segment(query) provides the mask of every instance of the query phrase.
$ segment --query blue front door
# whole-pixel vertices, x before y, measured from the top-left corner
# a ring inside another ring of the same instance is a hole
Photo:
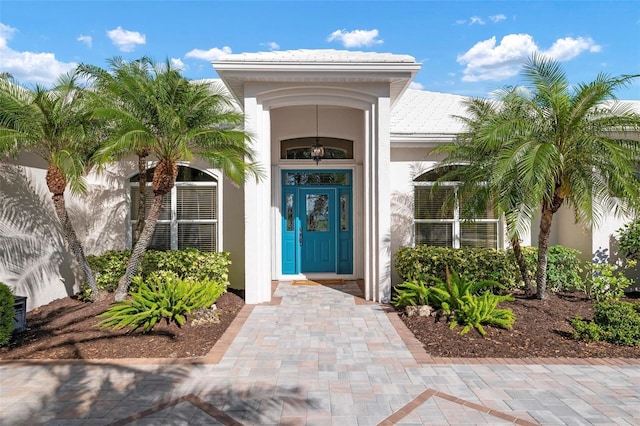
[[[301,214],[300,221],[300,232],[299,241],[301,253],[301,265],[300,272],[336,272],[336,220],[335,189],[300,189],[299,194],[299,205],[298,210]]]
[[[282,274],[318,273],[351,274],[353,270],[353,259],[351,179],[351,171],[324,171],[320,172],[298,171],[284,171],[283,176],[282,225]]]

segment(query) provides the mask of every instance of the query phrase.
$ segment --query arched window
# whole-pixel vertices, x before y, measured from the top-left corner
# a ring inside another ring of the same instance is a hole
[[[336,138],[321,137],[317,138],[313,137],[299,138],[285,140],[281,141],[281,159],[311,159],[311,146],[318,141],[324,148],[324,154],[323,159],[353,159],[353,141],[344,139]]]
[[[436,181],[448,171],[440,167],[422,174],[414,179],[414,241],[417,246],[421,244],[456,248],[469,247],[499,248],[499,219],[495,217],[493,210],[489,209],[482,215],[473,219],[462,217],[462,212],[460,204],[457,198],[457,182],[442,182],[434,189]]]
[[[184,166],[179,166],[176,184],[169,193],[165,195],[160,215],[149,248],[159,250],[172,250],[190,248],[196,248],[203,251],[217,251],[221,249],[218,244],[220,230],[218,196],[218,183],[215,178],[203,171]],[[134,175],[129,181],[131,198],[130,213],[130,227],[132,236],[137,223],[137,210],[139,195],[138,175]],[[146,203],[148,212],[153,200],[152,181],[154,169],[148,169],[147,174]]]

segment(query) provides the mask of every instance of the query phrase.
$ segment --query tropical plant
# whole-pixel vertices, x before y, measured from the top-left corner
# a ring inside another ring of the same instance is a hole
[[[595,313],[592,321],[588,321],[577,316],[570,321],[574,329],[574,338],[590,341],[606,341],[617,345],[632,346],[640,346],[640,303],[632,303],[624,301],[614,300],[610,300],[594,303]]]
[[[624,291],[633,284],[632,280],[625,276],[621,269],[631,268],[635,266],[636,261],[632,260],[622,267],[614,264],[606,263],[591,263],[590,268],[589,275],[576,289],[583,291],[588,298],[598,301],[609,299],[619,299],[624,296]]]
[[[24,87],[9,79],[0,79],[0,153],[15,155],[25,150],[40,156],[48,165],[46,176],[46,184],[51,193],[55,211],[59,221],[66,241],[82,269],[93,295],[97,295],[98,291],[90,268],[85,257],[84,250],[68,215],[64,192],[68,188],[74,193],[84,193],[86,189],[84,177],[90,165],[89,161],[99,143],[99,126],[91,117],[86,102],[86,91],[77,85],[78,76],[74,74],[61,75],[54,87],[50,90],[38,85],[32,90]]]
[[[159,161],[154,170],[152,186],[154,197],[142,231],[134,247],[125,273],[119,283],[114,299],[123,300],[133,277],[137,271],[154,232],[164,197],[175,185],[178,161],[188,161],[197,156],[208,162],[212,167],[219,168],[234,181],[240,183],[250,174],[257,178],[262,174],[256,164],[252,162],[253,154],[249,146],[250,136],[242,129],[243,115],[234,109],[228,96],[222,91],[206,81],[190,82],[174,69],[169,61],[159,65],[149,58],[145,57],[131,63],[126,62],[120,58],[110,59],[110,71],[90,65],[80,65],[78,70],[93,80],[99,96],[94,115],[112,121],[106,144],[95,156],[100,163],[110,162],[144,148]]]
[[[11,337],[14,326],[14,318],[15,314],[14,303],[14,297],[10,288],[4,283],[0,282],[0,346],[8,343]]]
[[[116,329],[129,328],[133,331],[142,327],[144,332],[151,331],[157,323],[164,319],[167,324],[174,323],[178,326],[182,326],[186,320],[186,316],[197,309],[211,307],[215,302],[226,290],[225,284],[208,279],[197,280],[192,278],[181,279],[177,274],[167,271],[160,271],[149,275],[145,280],[140,276],[134,277],[135,291],[131,293],[131,298],[117,303],[107,311],[99,315],[101,328],[112,328]]]
[[[504,131],[505,123],[513,123],[526,122],[527,111],[519,96],[519,88],[508,88],[497,92],[499,100],[472,98],[465,101],[466,115],[456,117],[465,124],[467,130],[459,135],[454,142],[441,145],[432,152],[436,154],[445,153],[446,157],[441,164],[449,170],[438,181],[453,181],[458,183],[455,193],[456,200],[451,199],[450,202],[459,202],[463,209],[463,214],[470,219],[483,215],[490,206],[496,216],[504,215],[507,235],[524,284],[525,293],[531,296],[534,292],[532,281],[521,246],[521,235],[528,231],[536,206],[526,195],[517,169],[501,165],[501,151],[518,139],[525,130],[517,126],[510,126],[508,132]],[[461,164],[461,167],[450,167]]]
[[[453,329],[459,325],[463,326],[460,334],[465,334],[474,327],[483,337],[486,333],[482,324],[488,324],[498,327],[510,329],[515,321],[515,316],[510,309],[498,309],[497,305],[501,302],[514,300],[511,295],[497,295],[487,290],[491,288],[503,288],[497,281],[488,280],[474,281],[465,279],[447,267],[445,281],[433,276],[427,277],[413,281],[406,281],[396,288],[397,296],[393,299],[392,304],[398,307],[429,305],[436,310],[444,312],[451,320],[449,328]],[[481,290],[486,290],[480,295]]]
[[[546,289],[548,253],[552,221],[555,213],[565,204],[573,208],[576,221],[590,224],[601,219],[603,213],[611,210],[620,212],[637,205],[640,198],[640,181],[636,169],[640,155],[640,144],[626,136],[640,130],[640,116],[627,104],[615,101],[615,89],[626,86],[639,75],[611,77],[601,73],[590,83],[571,86],[558,62],[536,54],[525,63],[522,73],[528,83],[528,90],[506,90],[503,102],[508,110],[512,108],[518,113],[478,115],[478,128],[471,128],[472,132],[492,136],[479,138],[479,143],[494,141],[500,142],[494,154],[496,158],[491,176],[496,183],[496,188],[512,179],[515,186],[513,190],[506,188],[504,192],[513,202],[504,204],[505,214],[518,215],[521,208],[528,212],[531,206],[538,205],[541,213],[537,264],[535,278],[537,298],[545,298]],[[468,159],[471,163],[486,161],[481,157]],[[487,176],[483,173],[479,177],[486,180]]]
[[[619,247],[620,249],[628,259],[640,260],[640,218],[638,218],[628,223],[618,230],[619,241]]]
[[[420,278],[413,281],[406,281],[400,284],[395,288],[396,294],[391,302],[395,307],[418,306],[429,305],[429,287],[427,287],[426,282],[424,278]]]

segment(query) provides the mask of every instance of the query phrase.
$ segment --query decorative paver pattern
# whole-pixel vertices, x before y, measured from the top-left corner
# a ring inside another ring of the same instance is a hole
[[[640,362],[636,360],[604,360],[597,363],[589,360],[459,360],[431,358],[414,340],[400,319],[388,313],[386,307],[353,298],[359,291],[355,282],[337,286],[293,286],[288,283],[279,283],[271,304],[245,307],[225,336],[207,356],[196,361],[146,360],[102,360],[98,362],[0,362],[0,425],[46,424],[75,425],[133,424],[138,425],[236,425],[349,425],[564,424],[603,424],[640,425]]]

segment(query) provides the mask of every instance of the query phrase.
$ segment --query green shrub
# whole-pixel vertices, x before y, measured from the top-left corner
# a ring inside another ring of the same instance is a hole
[[[449,267],[457,271],[462,276],[473,281],[494,280],[506,287],[511,289],[516,287],[520,284],[519,274],[516,264],[508,256],[508,252],[501,250],[474,248],[457,249],[421,245],[414,247],[402,247],[395,253],[394,262],[396,270],[404,281],[415,281],[422,277],[433,276],[442,280],[446,280],[446,268]]]
[[[623,252],[628,259],[640,260],[640,218],[638,218],[633,221],[625,225],[617,231],[619,237],[618,241],[620,250]]]
[[[14,318],[15,314],[14,307],[14,297],[10,288],[5,284],[0,282],[0,345],[7,344],[10,340],[14,326]]]
[[[624,290],[632,285],[633,281],[625,276],[623,272],[618,269],[625,269],[608,263],[594,263],[590,265],[590,274],[576,289],[583,291],[588,298],[598,301],[606,299],[618,299],[624,296]],[[629,261],[626,267],[631,267],[635,266],[635,261]]]
[[[98,317],[103,319],[100,323],[101,329],[108,328],[120,329],[128,327],[134,330],[142,327],[144,332],[150,331],[160,321],[164,319],[169,324],[174,323],[179,326],[183,326],[187,315],[196,309],[210,307],[226,290],[226,284],[210,279],[182,278],[172,271],[158,271],[151,274],[145,279],[139,276],[133,278],[137,289],[131,293],[131,298],[117,303]]]
[[[145,254],[142,264],[142,269],[143,277],[155,271],[171,271],[183,278],[207,279],[228,283],[228,266],[230,265],[229,254],[225,252],[202,252],[193,248],[183,250],[163,251],[148,250]]]
[[[592,321],[587,321],[577,316],[570,322],[574,329],[574,337],[588,341],[606,341],[617,345],[630,346],[640,346],[640,303],[633,303],[615,300],[599,302],[594,303],[595,313]]]
[[[196,249],[188,249],[173,251],[162,251],[150,250],[146,252],[139,272],[144,278],[157,271],[172,271],[182,278],[209,279],[228,286],[228,268],[230,262],[228,253],[210,252],[202,252]],[[125,273],[128,260],[130,256],[130,250],[122,251],[108,251],[98,256],[92,255],[86,257],[95,276],[96,282],[99,290],[110,292],[116,291],[119,280]],[[91,294],[88,286],[85,282],[81,287],[79,297],[84,300]],[[135,291],[135,282],[132,283],[131,291]]]
[[[422,245],[414,247],[402,247],[395,253],[394,262],[397,272],[404,281],[414,281],[426,276],[434,276],[444,281],[447,265],[458,272],[461,276],[472,281],[491,280],[497,281],[507,289],[514,289],[522,286],[521,276],[512,250],[501,250],[478,248],[466,248],[458,249]],[[549,247],[547,275],[547,288],[554,292],[574,289],[581,285],[581,264],[578,258],[580,251],[560,246]],[[531,274],[534,276],[537,264],[537,247],[523,247],[523,253]]]
[[[464,279],[453,270],[449,272],[447,268],[445,272],[446,277],[445,281],[435,277],[404,282],[397,290],[397,295],[392,302],[396,306],[430,305],[435,309],[444,311],[451,319],[450,328],[454,329],[458,324],[462,326],[461,334],[465,334],[474,327],[482,336],[486,334],[482,324],[488,324],[498,327],[510,329],[516,318],[510,309],[498,309],[497,305],[502,301],[513,300],[511,295],[501,296],[492,293],[486,289],[503,287],[499,282],[491,280],[473,281]],[[482,290],[486,290],[482,295],[477,294]]]

